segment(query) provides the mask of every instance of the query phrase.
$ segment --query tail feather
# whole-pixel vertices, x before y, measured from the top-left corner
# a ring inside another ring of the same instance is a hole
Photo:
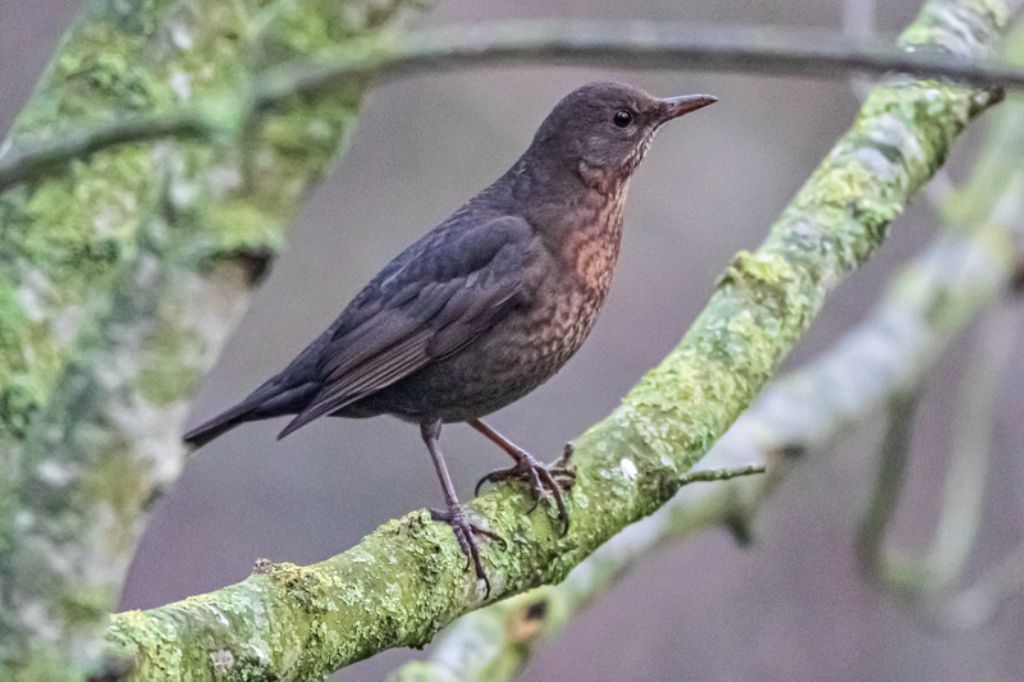
[[[255,406],[243,402],[218,415],[186,433],[183,438],[184,442],[193,449],[198,449],[237,426],[249,420],[249,417]]]
[[[283,389],[279,383],[268,382],[240,403],[186,433],[183,441],[193,449],[198,449],[242,423],[302,412],[318,391],[318,385],[314,382],[299,383]]]

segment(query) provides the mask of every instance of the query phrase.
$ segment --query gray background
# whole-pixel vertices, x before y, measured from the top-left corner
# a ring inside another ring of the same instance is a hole
[[[298,218],[289,245],[206,384],[191,424],[239,398],[283,364],[334,317],[353,294],[390,257],[505,169],[528,142],[535,127],[561,95],[589,79],[625,78],[659,95],[714,92],[722,102],[664,130],[634,182],[623,254],[610,300],[590,341],[564,371],[533,395],[494,416],[495,425],[535,453],[553,456],[564,442],[607,413],[633,382],[669,350],[707,299],[715,278],[737,249],[756,246],[770,223],[855,114],[857,104],[844,83],[716,75],[621,73],[561,68],[521,68],[418,78],[382,87],[369,99],[360,129],[342,165],[313,193]],[[821,463],[803,468],[784,484],[758,517],[755,547],[743,551],[718,530],[652,556],[531,662],[525,680],[665,680],[1004,680],[1024,678],[1024,611],[1016,601],[986,630],[955,636],[930,634],[858,576],[851,547],[856,519],[865,499],[880,423],[859,429]],[[438,486],[415,429],[389,419],[363,421],[322,421],[277,444],[273,438],[281,423],[258,424],[236,431],[202,451],[154,513],[131,572],[121,606],[146,608],[239,580],[247,575],[256,556],[306,563],[337,553],[387,519],[440,500]],[[635,18],[836,27],[842,10],[836,0],[541,1],[447,0],[424,20],[433,23],[515,17]],[[934,523],[957,380],[972,369],[961,361],[967,342],[961,338],[930,380],[895,542],[922,547]],[[27,96],[79,2],[0,0],[0,128],[6,129]],[[1024,362],[1018,357],[1006,372],[986,521],[971,575],[1007,552],[1020,539],[1024,516],[1016,492],[1022,479],[1020,452],[1024,437],[1020,391]],[[892,270],[932,234],[933,213],[919,200],[900,221],[884,250],[836,294],[790,360],[790,366],[826,347],[865,312]],[[446,447],[459,489],[467,497],[478,475],[504,463],[503,455],[463,426],[446,430]],[[418,652],[391,651],[344,671],[340,680],[373,680]],[[879,24],[888,34],[897,31],[916,13],[918,1],[880,1]],[[952,171],[965,166],[978,135],[973,130],[953,158]]]

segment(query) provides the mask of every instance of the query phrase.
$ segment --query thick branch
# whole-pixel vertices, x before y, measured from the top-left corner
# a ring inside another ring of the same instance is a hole
[[[653,512],[679,489],[680,480],[751,401],[819,310],[828,291],[869,257],[907,201],[943,161],[959,131],[995,100],[991,92],[932,82],[901,82],[876,89],[854,124],[804,186],[756,253],[740,253],[719,281],[712,299],[679,346],[633,390],[611,416],[585,433],[576,444],[577,483],[572,492],[573,526],[564,538],[547,517],[524,514],[531,501],[519,490],[506,485],[474,501],[472,511],[511,543],[507,551],[484,549],[494,599],[564,578],[571,569],[623,527]],[[211,654],[238,662],[240,674],[310,679],[389,647],[421,645],[457,616],[482,605],[482,597],[449,530],[417,514],[405,520],[389,522],[347,552],[310,567],[263,564],[244,582],[148,612],[131,612],[116,617],[110,632],[111,645],[137,662],[140,675],[147,679],[212,678]],[[939,44],[964,59],[988,57],[1005,21],[1005,4],[995,0],[931,0],[900,42],[904,49],[922,51]]]
[[[831,78],[857,73],[879,75],[898,72],[922,78],[946,78],[977,86],[1024,88],[1024,71],[983,59],[968,61],[936,51],[932,53],[897,52],[887,45],[853,41],[835,33],[783,27],[757,28],[714,26],[682,26],[650,22],[559,22],[518,22],[456,26],[401,35],[386,42],[377,37],[334,58],[288,64],[256,76],[252,94],[237,113],[242,119],[302,95],[372,78],[382,80],[436,71],[525,63],[552,63],[611,68],[722,71],[784,76]],[[0,190],[38,177],[63,162],[79,159],[107,146],[171,136],[212,136],[224,130],[224,126],[198,113],[184,112],[178,115],[147,117],[80,132],[0,158]],[[236,128],[244,129],[244,121],[231,121]]]
[[[651,518],[629,527],[595,552],[558,585],[542,587],[464,616],[448,630],[427,661],[409,663],[395,672],[391,679],[412,682],[498,682],[514,678],[537,648],[556,635],[564,624],[657,547],[688,538],[712,525],[726,525],[742,532],[762,501],[795,464],[829,453],[843,434],[900,395],[917,389],[945,348],[986,307],[1003,297],[1014,275],[1014,240],[1024,236],[1024,169],[1017,150],[1024,146],[1024,107],[1004,110],[967,189],[954,198],[949,213],[968,223],[953,234],[946,234],[904,268],[871,314],[824,355],[793,374],[775,380],[714,447],[701,464],[727,467],[746,460],[773,464],[770,476],[731,484],[683,490]],[[973,625],[989,617],[1008,592],[1024,587],[1024,549],[1019,549],[936,615],[958,628]],[[936,548],[942,547],[944,567],[960,539],[938,539],[964,529],[964,520],[950,510],[947,532],[937,534]]]
[[[189,402],[241,311],[251,287],[273,257],[301,197],[334,157],[355,121],[362,90],[352,86],[285,104],[252,120],[252,136],[214,146],[181,140],[96,150],[115,139],[143,139],[155,131],[117,121],[163,122],[156,133],[191,132],[235,116],[237,93],[248,89],[251,72],[337,50],[393,20],[404,0],[345,0],[343,13],[337,0],[234,0],[157,0],[142,2],[93,1],[66,39],[4,147],[23,169],[69,153],[85,159],[0,196],[0,502],[0,680],[79,679],[101,653],[104,628],[113,610],[150,501],[175,479],[185,458],[179,435]],[[49,143],[60,148],[29,160],[21,151]],[[202,118],[164,116],[166,111],[197,111]],[[242,172],[242,150],[254,161]],[[64,139],[69,128],[90,132]]]

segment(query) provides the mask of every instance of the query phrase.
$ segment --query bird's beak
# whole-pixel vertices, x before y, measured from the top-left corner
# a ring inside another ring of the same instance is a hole
[[[667,121],[679,117],[717,102],[718,100],[715,96],[709,95],[698,94],[696,95],[685,95],[676,97],[666,98],[661,100],[664,106],[664,120]]]

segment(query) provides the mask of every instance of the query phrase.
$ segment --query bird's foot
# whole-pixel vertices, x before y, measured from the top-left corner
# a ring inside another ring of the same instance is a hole
[[[553,501],[558,513],[559,522],[562,526],[561,535],[567,533],[569,526],[569,516],[563,493],[569,491],[575,483],[576,475],[571,461],[572,453],[572,444],[567,444],[562,458],[551,467],[540,462],[524,450],[516,451],[516,464],[510,468],[493,471],[479,480],[475,489],[475,494],[479,494],[480,488],[486,483],[498,483],[506,481],[521,481],[530,484],[535,498],[535,503],[528,513],[533,511],[542,500],[549,504]]]
[[[565,443],[562,456],[556,462],[555,466],[558,467],[572,470],[572,477],[575,481],[575,473],[574,466],[572,462],[575,447],[573,442],[570,441]]]
[[[451,526],[460,547],[467,558],[466,571],[472,562],[477,578],[483,581],[485,586],[485,599],[489,598],[491,586],[481,560],[477,535],[496,541],[504,552],[507,548],[507,542],[497,534],[470,520],[462,506],[454,505],[446,511],[432,509],[428,510],[432,519]]]

